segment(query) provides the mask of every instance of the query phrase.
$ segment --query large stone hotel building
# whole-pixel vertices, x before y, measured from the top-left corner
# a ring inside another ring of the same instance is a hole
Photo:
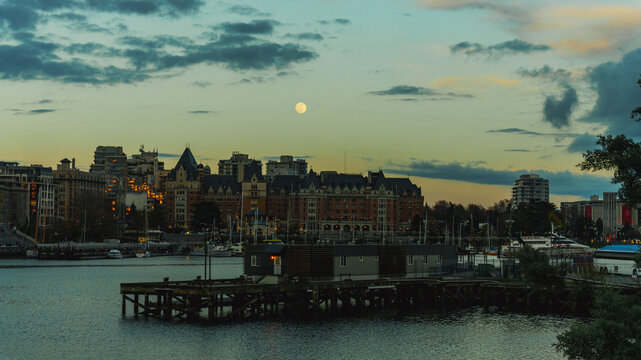
[[[317,173],[312,170],[303,175],[275,175],[266,180],[262,173],[262,164],[257,161],[246,161],[238,165],[244,167],[231,174],[209,174],[209,169],[197,164],[191,151],[187,147],[174,168],[168,175],[165,190],[165,199],[168,209],[169,224],[173,227],[188,228],[195,204],[204,201],[216,203],[221,211],[223,221],[237,229],[242,226],[250,232],[255,222],[260,224],[259,233],[310,233],[314,234],[345,231],[374,234],[395,233],[409,230],[412,219],[423,215],[424,199],[420,189],[407,178],[388,178],[380,171],[371,171],[365,176],[358,174],[341,174],[334,171],[324,171]]]

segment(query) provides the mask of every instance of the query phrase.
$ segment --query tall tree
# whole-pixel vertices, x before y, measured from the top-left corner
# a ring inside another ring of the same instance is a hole
[[[621,185],[619,192],[620,197],[627,205],[633,205],[641,202],[641,143],[638,143],[622,134],[614,136],[610,135],[599,135],[597,143],[601,148],[587,151],[583,155],[583,161],[577,165],[584,171],[598,171],[605,170],[614,172],[612,183]],[[641,121],[641,106],[631,111],[630,117],[636,121]],[[641,78],[636,82],[641,86]]]
[[[216,225],[221,227],[221,213],[218,207],[215,202],[207,201],[197,203],[194,207],[193,214],[191,225],[191,229],[195,231],[201,231],[206,228],[210,228],[215,218]]]

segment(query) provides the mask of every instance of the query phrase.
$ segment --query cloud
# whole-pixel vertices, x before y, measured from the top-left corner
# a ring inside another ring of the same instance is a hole
[[[539,51],[546,51],[550,49],[550,46],[539,44],[534,44],[517,39],[512,40],[489,46],[485,46],[478,43],[463,42],[450,46],[450,51],[453,53],[463,52],[467,55],[475,55],[479,54],[486,55],[493,57],[499,57],[504,55],[523,54],[527,54]]]
[[[165,153],[158,153],[158,157],[165,158],[176,158],[181,156],[181,154]]]
[[[39,114],[50,113],[56,111],[53,109],[35,109],[30,111],[31,114]]]
[[[258,10],[250,6],[242,5],[234,5],[225,10],[227,11],[226,12],[244,16],[269,16],[270,14],[258,11]]]
[[[220,28],[227,33],[234,34],[270,34],[273,32],[275,25],[279,25],[279,22],[272,20],[254,20],[249,23],[232,23],[226,22],[219,25]]]
[[[108,34],[112,34],[111,30],[97,25],[89,23],[86,16],[74,13],[61,13],[59,14],[53,14],[50,18],[55,20],[59,20],[64,23],[66,27],[72,30],[79,32],[102,33]]]
[[[565,91],[561,99],[558,99],[551,95],[546,97],[543,109],[544,121],[549,122],[554,127],[558,129],[568,126],[570,117],[574,109],[578,103],[578,99],[576,90],[568,85],[566,85]]]
[[[622,48],[629,48],[630,44],[637,44],[641,31],[641,10],[635,4],[627,5],[605,5],[593,6],[589,4],[571,5],[565,5],[561,2],[550,2],[543,7],[537,2],[510,2],[495,0],[422,0],[421,5],[430,9],[437,10],[456,11],[466,9],[479,9],[490,15],[489,19],[517,36],[522,37],[542,39],[551,47],[561,52],[566,52],[572,55],[600,56],[618,51]]]
[[[187,112],[190,114],[207,114],[216,113],[215,111],[205,110],[192,110]]]
[[[504,152],[533,152],[533,150],[523,149],[505,149]]]
[[[588,150],[592,150],[596,148],[597,137],[593,135],[587,133],[578,137],[568,146],[567,151],[573,153],[582,153]]]
[[[385,96],[413,96],[420,97],[459,98],[473,98],[474,96],[470,94],[459,94],[451,92],[441,92],[428,88],[405,85],[398,85],[388,89],[369,92],[370,95]],[[416,98],[402,98],[403,101],[416,101]]]
[[[625,54],[619,62],[609,62],[603,63],[588,71],[586,78],[592,88],[597,94],[596,104],[582,120],[588,122],[608,125],[610,134],[627,127],[621,123],[631,123],[629,116],[630,112],[641,103],[641,90],[636,82],[641,72],[641,48]],[[633,135],[641,136],[641,128]]]
[[[54,101],[50,99],[43,99],[39,101],[38,100],[38,104],[46,104],[51,103]]]
[[[571,74],[570,72],[564,69],[552,69],[549,65],[545,65],[538,69],[527,69],[521,68],[516,71],[517,74],[523,77],[530,78],[544,79],[549,80],[562,82],[566,81],[570,78]]]
[[[486,131],[487,133],[510,134],[525,135],[534,136],[549,137],[553,137],[560,141],[566,138],[576,138],[582,135],[581,134],[571,133],[544,133],[527,130],[522,129],[518,128],[504,128],[502,129],[491,129]]]
[[[203,88],[204,88],[208,87],[212,85],[212,83],[208,81],[196,81],[192,83],[192,85],[197,86]]]
[[[603,63],[589,70],[586,75],[586,80],[597,95],[597,99],[592,109],[578,121],[597,124],[605,128],[604,134],[614,135],[624,134],[637,140],[641,138],[641,124],[630,119],[630,112],[641,104],[641,90],[637,84],[641,71],[641,48],[625,53],[619,62],[612,61]],[[569,145],[567,151],[572,152],[582,152],[588,149],[594,148],[595,136],[588,134],[584,134]]]
[[[13,33],[17,43],[0,44],[0,78],[10,80],[51,80],[68,83],[102,84],[133,83],[144,81],[161,72],[184,68],[199,64],[220,65],[233,71],[274,69],[281,70],[295,63],[306,62],[315,59],[318,55],[314,50],[296,43],[278,43],[238,32],[259,33],[271,33],[276,21],[254,21],[250,23],[226,23],[217,28],[224,29],[214,35],[214,40],[200,44],[190,38],[182,36],[162,35],[147,37],[126,36],[118,39],[118,47],[113,47],[93,42],[64,45],[48,41],[27,32]],[[72,13],[64,15],[77,20],[83,18]],[[104,61],[108,58],[113,58],[114,66]],[[95,58],[77,57],[76,54],[93,56]],[[131,66],[122,66],[127,63]]]
[[[342,18],[335,18],[337,19],[327,20],[319,20],[318,23],[322,25],[330,25],[334,24],[341,25],[350,25],[351,23],[352,22],[348,19]]]
[[[386,173],[409,175],[427,178],[453,180],[486,185],[492,185],[513,186],[514,180],[524,173],[536,173],[550,181],[550,192],[556,194],[582,196],[587,197],[595,193],[598,189],[602,191],[616,191],[616,187],[609,182],[609,178],[593,175],[572,173],[568,171],[552,171],[536,169],[506,170],[498,170],[472,164],[464,164],[457,162],[446,163],[437,160],[425,161],[417,160],[406,163],[393,164],[391,168],[385,169]]]
[[[99,67],[91,65],[77,58],[65,60],[56,55],[56,51],[60,49],[60,45],[53,43],[27,40],[17,45],[0,45],[0,78],[11,80],[55,80],[67,83],[106,84],[123,83],[130,83],[144,80],[149,77],[148,73],[128,69],[124,69],[113,66]]]
[[[292,34],[290,33],[286,34],[285,37],[292,38],[300,40],[309,40],[320,41],[324,39],[322,35],[318,33],[306,32],[304,33]]]
[[[0,27],[14,31],[31,30],[35,29],[37,24],[40,20],[40,17],[35,10],[25,6],[8,2],[8,4],[0,5]]]
[[[521,82],[514,80],[503,79],[490,75],[486,75],[482,78],[469,78],[445,77],[437,79],[432,83],[436,87],[454,87],[475,88],[479,88],[492,86],[497,85],[508,87],[518,86]]]

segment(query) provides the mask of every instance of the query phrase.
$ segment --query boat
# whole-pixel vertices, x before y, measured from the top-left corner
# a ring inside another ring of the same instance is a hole
[[[114,259],[122,259],[123,257],[122,253],[118,250],[116,249],[111,249],[107,255],[107,258]]]
[[[135,256],[138,258],[150,257],[151,255],[149,251],[144,249],[145,248],[141,248],[136,251]]]
[[[592,249],[588,246],[580,244],[570,239],[556,234],[553,234],[549,236],[524,236],[519,240],[515,240],[501,247],[501,254],[505,256],[510,256],[512,255],[521,248],[526,245],[531,247],[536,250],[547,252],[559,252],[565,250],[586,253],[590,253]]]
[[[206,255],[203,247],[196,248],[190,252],[189,256],[205,256],[205,255],[213,257],[232,257],[232,248],[222,245],[209,245],[207,253]]]

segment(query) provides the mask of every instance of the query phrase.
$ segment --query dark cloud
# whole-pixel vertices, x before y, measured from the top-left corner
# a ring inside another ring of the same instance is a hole
[[[158,153],[158,157],[165,158],[176,158],[181,156],[181,154],[165,153]]]
[[[565,91],[561,99],[558,99],[551,95],[546,97],[543,109],[544,120],[556,128],[562,128],[568,126],[571,114],[578,103],[578,99],[576,90],[568,85],[566,85]]]
[[[94,55],[104,57],[114,57],[122,55],[120,50],[115,48],[105,46],[105,45],[93,42],[88,43],[73,43],[63,48],[68,53],[72,55],[77,54]]]
[[[568,138],[576,138],[582,135],[581,134],[571,133],[544,133],[527,130],[522,129],[518,128],[506,128],[502,129],[490,129],[485,132],[491,133],[508,134],[527,135],[532,136],[551,137],[555,138],[559,141]]]
[[[320,41],[324,39],[322,35],[318,33],[306,32],[304,33],[293,34],[289,33],[285,35],[285,36],[289,38],[292,38],[300,40],[309,40]]]
[[[517,74],[523,77],[544,79],[556,81],[563,82],[567,81],[571,75],[570,72],[564,69],[552,69],[549,65],[545,65],[539,69],[525,69],[521,68],[517,70]]]
[[[352,22],[348,19],[342,18],[335,18],[337,19],[327,20],[322,20],[318,21],[319,24],[326,25],[336,24],[341,25],[350,25],[351,23]]]
[[[22,6],[19,4],[13,4],[9,3],[8,5],[0,5],[0,27],[12,30],[12,31],[33,30],[36,26],[40,19],[40,17],[36,11],[28,7]]]
[[[124,14],[147,15],[178,16],[192,14],[198,11],[205,2],[201,0],[85,0],[84,4],[86,8],[99,11],[110,12],[114,12]],[[75,3],[81,3],[81,1]]]
[[[582,153],[588,150],[592,150],[596,148],[597,137],[593,135],[587,133],[578,137],[568,146],[567,151],[573,153]]]
[[[50,99],[43,99],[39,101],[38,100],[38,104],[44,104],[51,103],[54,101]]]
[[[512,40],[493,45],[487,46],[477,43],[463,42],[450,46],[450,51],[453,53],[463,52],[467,55],[479,55],[477,54],[499,57],[503,55],[522,54],[526,54],[538,51],[546,51],[550,49],[549,46],[541,44],[534,44],[517,39]]]
[[[50,113],[56,111],[53,109],[35,109],[30,111],[31,114],[39,114]]]
[[[214,111],[206,110],[190,110],[192,111],[188,111],[188,113],[193,114],[208,114],[215,113]]]
[[[185,15],[196,11],[205,3],[199,0],[6,0],[0,6],[0,31],[5,30],[12,40],[0,45],[0,79],[15,80],[51,80],[68,83],[103,84],[134,83],[146,80],[154,76],[170,76],[187,67],[200,64],[217,65],[236,71],[275,69],[282,70],[295,63],[311,61],[319,56],[314,50],[294,42],[278,43],[262,37],[272,34],[279,23],[274,20],[256,20],[246,23],[225,23],[212,27],[216,31],[204,33],[199,37],[164,35],[146,37],[126,36],[116,39],[116,45],[110,46],[95,42],[79,43],[55,42],[44,36],[37,36],[30,32],[39,22],[50,21],[61,22],[78,33],[98,32],[112,34],[111,30],[89,22],[86,14],[98,11],[140,15],[171,16]],[[113,31],[127,30],[121,26]],[[211,41],[197,41],[206,37]],[[300,34],[301,39],[311,35]],[[159,73],[173,70],[173,73]]]
[[[641,89],[637,83],[641,69],[641,49],[636,49],[625,54],[619,62],[612,61],[603,63],[589,70],[586,76],[588,82],[597,95],[595,104],[585,117],[578,120],[606,127],[605,133],[612,135],[624,134],[638,140],[641,136],[641,124],[630,119],[630,114],[632,110],[641,104]],[[575,140],[568,148],[568,152],[575,152],[584,151],[589,148],[590,142],[594,143],[596,140],[590,135],[586,134]]]
[[[258,11],[258,10],[250,6],[242,5],[234,5],[225,10],[227,11],[225,12],[246,16],[269,16],[270,14]]]
[[[235,34],[271,34],[274,30],[275,25],[279,25],[279,22],[272,20],[254,20],[249,23],[232,23],[226,22],[219,25],[219,28],[228,33]]]
[[[145,72],[123,69],[114,66],[98,67],[88,64],[79,59],[62,60],[55,52],[61,47],[53,43],[34,41],[26,41],[16,45],[0,45],[0,78],[11,80],[56,80],[61,82],[74,83],[102,84],[129,83],[145,80],[149,77]]]
[[[193,82],[192,85],[197,86],[203,88],[204,88],[208,87],[212,85],[212,83],[208,81],[195,81],[197,82]]]
[[[641,103],[641,89],[637,83],[641,69],[641,49],[637,49],[624,55],[620,62],[608,62],[600,64],[589,71],[587,75],[587,79],[591,86],[597,93],[597,99],[595,105],[583,120],[584,121],[610,125],[610,130],[617,130],[619,122],[630,122],[629,113]],[[641,135],[641,130],[635,135]]]
[[[385,96],[413,96],[420,97],[457,98],[471,98],[475,96],[469,94],[460,94],[449,92],[444,93],[428,88],[405,85],[398,85],[388,89],[369,92],[370,95]],[[418,98],[402,98],[399,100],[408,101],[416,101]]]
[[[505,149],[504,152],[531,152],[534,150],[522,149]]]
[[[269,68],[282,69],[293,63],[304,62],[312,60],[318,56],[315,52],[300,45],[291,43],[281,44],[257,39],[250,41],[243,40],[235,43],[224,38],[220,40],[203,44],[194,44],[185,47],[182,54],[171,54],[151,48],[125,51],[125,55],[136,68],[157,71],[186,67],[197,64],[220,64],[232,70],[261,70]]]
[[[545,170],[526,169],[518,170],[498,170],[471,164],[464,164],[456,162],[446,163],[437,160],[425,161],[416,160],[405,164],[394,164],[391,168],[383,170],[387,173],[417,176],[427,178],[453,180],[488,185],[495,185],[512,186],[515,179],[525,173],[536,173],[550,181],[550,193],[564,195],[572,195],[588,197],[598,191],[616,191],[616,187],[609,182],[609,178],[585,174],[578,174],[567,171],[554,172]]]

